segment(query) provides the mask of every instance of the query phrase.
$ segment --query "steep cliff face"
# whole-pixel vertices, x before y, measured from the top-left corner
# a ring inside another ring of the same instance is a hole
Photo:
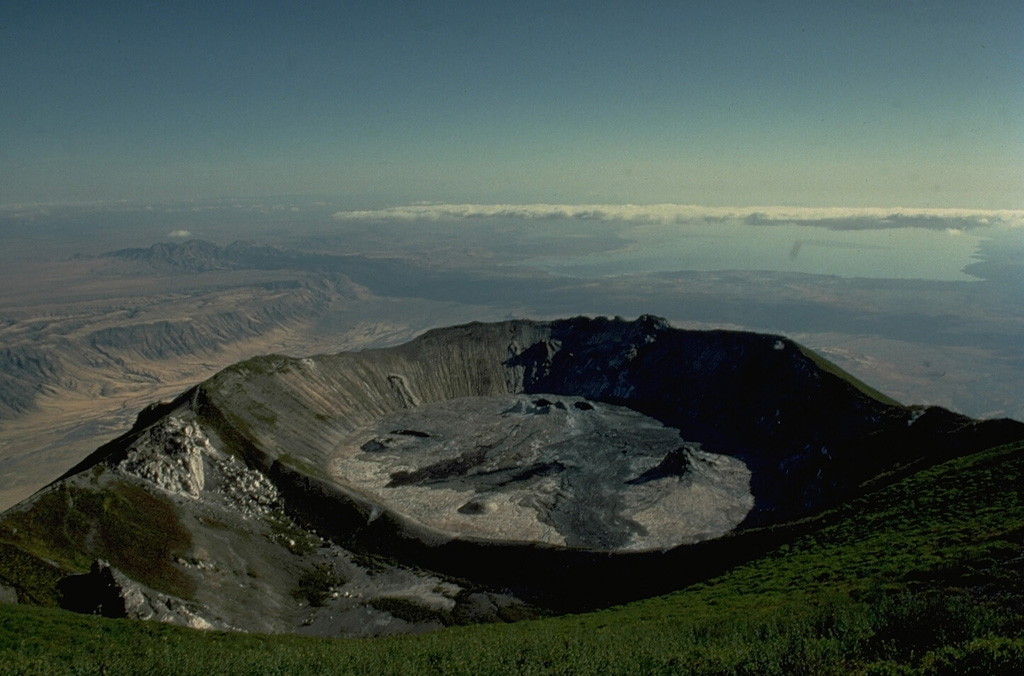
[[[132,431],[99,450],[53,486],[0,521],[0,537],[32,550],[49,537],[30,524],[82,522],[81,537],[59,543],[60,556],[101,558],[147,586],[150,601],[165,595],[208,624],[269,632],[312,626],[319,633],[361,634],[409,630],[459,618],[492,619],[523,605],[495,589],[553,608],[592,607],[666,589],[714,573],[785,537],[786,528],[758,529],[810,515],[857,493],[863,484],[916,465],[1024,438],[1024,425],[1010,421],[975,421],[943,410],[903,406],[886,398],[784,337],[727,331],[684,332],[653,316],[631,320],[596,318],[473,324],[432,331],[398,347],[295,359],[272,355],[237,363],[176,399],[144,410]],[[126,510],[142,491],[154,504],[123,516],[137,533],[162,525],[182,535],[173,547],[153,546],[159,567],[111,548],[107,511],[89,511],[99,495],[114,494]],[[426,569],[464,581],[457,584],[425,574]],[[411,625],[403,602],[420,608]]]

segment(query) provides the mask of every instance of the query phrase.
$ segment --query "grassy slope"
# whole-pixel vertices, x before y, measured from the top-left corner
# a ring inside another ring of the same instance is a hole
[[[40,495],[29,510],[15,509],[5,515],[0,526],[0,582],[17,588],[40,605],[56,605],[53,577],[58,570],[77,573],[86,572],[94,558],[105,559],[134,579],[163,592],[187,598],[193,591],[191,581],[172,564],[173,555],[188,550],[191,535],[179,522],[177,513],[169,502],[157,499],[138,487],[116,480],[106,487],[58,484]],[[47,533],[47,540],[29,537],[34,533]],[[57,565],[53,571],[47,561]]]
[[[821,528],[770,554],[710,581],[669,595],[595,613],[514,624],[461,627],[426,635],[370,640],[326,640],[196,632],[160,625],[77,616],[46,608],[0,606],[0,672],[16,674],[342,674],[346,673],[569,674],[779,674],[1024,673],[1024,499],[1024,443],[946,462],[884,488],[820,519]]]

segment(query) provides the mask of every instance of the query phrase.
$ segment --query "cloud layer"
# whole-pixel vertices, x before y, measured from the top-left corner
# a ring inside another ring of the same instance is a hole
[[[801,224],[823,227],[833,230],[889,229],[907,227],[960,231],[995,225],[1024,226],[1024,210],[1007,210],[894,208],[796,207],[770,206],[742,207],[717,207],[677,204],[627,205],[593,204],[414,204],[374,210],[340,211],[332,215],[339,221],[441,221],[504,218],[528,220],[588,220],[659,224],[738,221],[751,225]]]

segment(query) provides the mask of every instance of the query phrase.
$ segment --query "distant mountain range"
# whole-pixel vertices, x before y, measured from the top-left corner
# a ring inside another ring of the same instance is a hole
[[[316,269],[330,266],[337,257],[320,254],[306,254],[278,247],[243,241],[238,241],[226,246],[221,246],[202,240],[194,239],[181,243],[158,243],[146,248],[131,248],[118,250],[108,253],[107,257],[141,262],[151,266],[164,266],[197,272],[232,269]]]

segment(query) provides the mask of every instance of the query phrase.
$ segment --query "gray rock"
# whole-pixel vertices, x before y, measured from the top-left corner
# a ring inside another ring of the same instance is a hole
[[[455,398],[393,413],[341,440],[328,464],[332,478],[385,508],[414,518],[422,525],[450,536],[495,541],[531,542],[562,546],[629,551],[663,549],[720,535],[739,525],[753,506],[748,468],[738,459],[697,450],[698,444],[684,445],[677,431],[629,408],[556,395],[524,395]]]
[[[197,499],[205,484],[204,454],[212,454],[213,450],[209,440],[194,421],[186,422],[176,417],[169,416],[147,430],[128,448],[126,457],[118,463],[117,470],[147,480],[159,488],[173,494]]]
[[[0,585],[0,603],[18,603],[18,597],[17,590],[11,587]]]
[[[106,565],[66,585],[68,603],[91,611],[199,625],[218,622],[249,631],[365,635],[423,630],[439,622],[522,616],[526,603],[573,610],[623,601],[712,575],[773,542],[765,530],[743,535],[744,529],[805,516],[857,493],[864,482],[901,467],[1024,438],[1021,425],[1007,421],[977,422],[936,408],[910,409],[887,400],[785,338],[735,332],[678,331],[655,317],[631,322],[601,318],[473,324],[434,331],[400,347],[295,359],[274,354],[238,363],[171,402],[144,410],[131,432],[103,447],[62,478],[78,490],[130,494],[122,484],[138,485],[163,502],[191,540],[170,556],[195,593],[186,600],[131,584]],[[325,569],[338,574],[310,592],[311,574]],[[91,557],[108,557],[91,535],[81,543]]]

